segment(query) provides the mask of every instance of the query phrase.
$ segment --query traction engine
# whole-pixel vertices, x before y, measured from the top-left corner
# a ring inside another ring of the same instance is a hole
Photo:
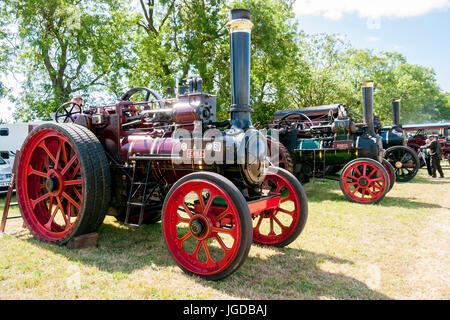
[[[365,81],[362,87],[363,123],[355,123],[349,115],[345,105],[341,104],[278,111],[274,115],[274,120],[269,124],[270,134],[273,139],[269,139],[269,144],[273,143],[278,145],[279,156],[274,153],[270,155],[279,157],[280,161],[277,165],[291,171],[302,183],[306,183],[313,177],[325,177],[336,173],[341,170],[339,180],[341,189],[348,200],[361,203],[374,203],[380,201],[393,186],[395,179],[393,167],[384,159],[381,137],[375,133],[373,114],[373,81]]]
[[[126,224],[137,225],[161,221],[163,238],[170,253],[183,271],[211,280],[221,279],[236,271],[247,258],[252,242],[280,247],[286,246],[297,238],[305,226],[308,210],[306,194],[300,182],[285,169],[269,166],[266,138],[252,126],[250,100],[250,36],[253,25],[248,10],[237,9],[230,12],[230,20],[226,26],[230,32],[232,96],[229,121],[216,122],[216,97],[202,91],[202,79],[190,76],[175,98],[162,99],[155,91],[142,87],[134,88],[125,93],[116,104],[84,108],[73,102],[64,103],[57,111],[55,123],[43,124],[33,130],[22,146],[17,173],[17,196],[23,218],[32,235],[44,241],[64,244],[76,236],[96,231],[108,213]]]
[[[416,151],[407,145],[407,138],[400,122],[400,108],[401,98],[391,98],[392,106],[393,124],[382,128],[380,123],[378,120],[375,126],[376,132],[382,137],[383,147],[386,151],[384,156],[395,169],[396,182],[407,182],[414,178],[420,167],[420,162],[417,153],[418,147]]]

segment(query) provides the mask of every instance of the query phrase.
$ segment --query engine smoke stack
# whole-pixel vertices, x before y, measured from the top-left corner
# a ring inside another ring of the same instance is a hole
[[[374,123],[373,100],[373,95],[374,81],[369,80],[371,81],[364,81],[362,84],[362,97],[363,117],[363,121],[367,126],[370,132],[373,133],[375,132],[374,127]]]
[[[400,120],[400,114],[401,98],[393,98],[391,99],[392,105],[393,124],[393,125],[398,126],[400,126],[401,125]]]
[[[232,128],[241,129],[245,130],[252,127],[251,116],[253,110],[250,106],[250,47],[251,31],[253,24],[250,20],[250,14],[248,10],[242,9],[234,9],[230,11],[230,19],[226,26],[230,33],[230,51],[231,73],[231,100],[230,115]]]

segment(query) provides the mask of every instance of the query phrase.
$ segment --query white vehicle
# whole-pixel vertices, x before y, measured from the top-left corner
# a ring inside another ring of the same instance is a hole
[[[12,168],[10,164],[1,157],[0,158],[0,194],[2,194],[7,193],[12,173]]]
[[[4,124],[0,125],[0,132],[1,130],[0,139],[0,151],[10,151],[15,152],[20,149],[29,132],[32,127],[32,124],[24,123],[15,123],[13,124]]]

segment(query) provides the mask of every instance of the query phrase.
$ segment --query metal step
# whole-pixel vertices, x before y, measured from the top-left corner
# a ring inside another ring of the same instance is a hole
[[[141,203],[143,202],[129,202],[128,205],[136,206],[141,207],[146,205]]]

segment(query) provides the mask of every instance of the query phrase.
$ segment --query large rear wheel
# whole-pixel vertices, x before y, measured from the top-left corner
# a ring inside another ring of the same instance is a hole
[[[29,134],[22,147],[17,172],[17,183],[16,188],[19,205],[23,218],[31,233],[36,237],[44,241],[62,244],[79,235],[94,231],[94,221],[100,221],[104,213],[104,209],[97,205],[105,196],[103,182],[95,176],[101,172],[100,163],[93,158],[89,144],[67,124],[57,124],[47,123],[36,128]]]
[[[229,275],[239,268],[246,259],[248,255],[252,241],[252,222],[247,202],[237,187],[224,177],[218,174],[209,172],[200,172],[188,174],[174,184],[165,198],[162,213],[162,226],[163,236],[170,252],[177,263],[186,273],[200,276],[208,280],[218,280]]]

